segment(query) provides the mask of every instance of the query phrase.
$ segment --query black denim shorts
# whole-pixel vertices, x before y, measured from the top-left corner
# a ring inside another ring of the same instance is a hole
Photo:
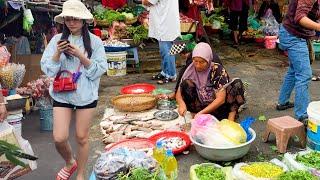
[[[95,108],[97,105],[97,100],[96,100],[89,104],[82,106],[77,106],[72,104],[62,103],[54,100],[53,103],[53,107],[61,107],[73,109],[86,109]]]

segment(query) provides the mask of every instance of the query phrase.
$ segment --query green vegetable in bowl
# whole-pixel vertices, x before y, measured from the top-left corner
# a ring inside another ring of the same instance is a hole
[[[296,156],[296,160],[301,163],[308,167],[314,168],[316,169],[320,169],[320,153],[318,152],[314,151],[303,155],[298,155]]]
[[[213,166],[205,165],[201,165],[195,168],[196,175],[199,180],[225,180],[226,178],[226,176],[224,172],[219,168]]]
[[[286,172],[282,174],[278,177],[278,180],[317,180],[318,178],[309,172],[307,171],[297,170],[299,171],[292,171]]]

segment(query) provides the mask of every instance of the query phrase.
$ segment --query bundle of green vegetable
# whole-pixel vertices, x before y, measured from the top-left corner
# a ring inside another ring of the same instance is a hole
[[[130,27],[127,27],[128,35],[129,33],[131,37],[132,36],[133,41],[138,44],[139,43],[148,38],[148,30],[142,25],[138,25],[140,26],[132,27],[134,26]]]
[[[225,180],[226,178],[225,173],[219,168],[213,166],[205,165],[199,165],[199,166],[195,168],[196,175],[199,180]]]
[[[284,172],[283,168],[272,163],[266,162],[257,162],[251,164],[242,166],[240,169],[244,172],[255,177],[264,178],[273,178],[277,177],[283,173]]]
[[[317,180],[318,178],[310,173],[311,172],[299,170],[297,171],[289,171],[282,174],[278,177],[278,180]]]
[[[305,165],[305,166],[313,168],[318,169],[320,170],[320,153],[315,151],[312,151],[312,152],[302,155],[297,155],[296,158],[297,161]]]
[[[134,168],[129,171],[129,172],[125,174],[126,173],[121,173],[119,174],[117,179],[120,180],[163,180],[159,173],[159,169],[155,172],[151,172],[145,168]]]
[[[119,12],[113,10],[107,9],[103,10],[99,9],[100,10],[96,10],[93,14],[94,14],[94,18],[98,20],[103,20],[107,21],[108,24],[112,24],[112,22],[117,21],[124,21],[126,20],[126,16],[122,14]]]

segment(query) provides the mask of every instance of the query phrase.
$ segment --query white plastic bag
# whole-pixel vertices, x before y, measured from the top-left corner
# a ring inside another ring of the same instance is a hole
[[[284,154],[284,158],[283,158],[282,162],[287,165],[290,170],[301,170],[308,171],[315,175],[319,177],[320,175],[320,170],[314,169],[316,168],[309,167],[305,165],[304,164],[297,161],[296,160],[297,155],[304,155],[309,153],[313,151],[307,150],[306,151],[302,151],[295,154],[287,153]]]
[[[271,180],[271,178],[261,178],[255,177],[246,173],[240,169],[242,168],[240,167],[248,165],[247,163],[239,163],[235,165],[232,171],[232,175],[235,180]],[[288,167],[283,163],[277,159],[273,159],[269,162],[281,167],[282,167],[284,172],[287,171],[288,171]]]

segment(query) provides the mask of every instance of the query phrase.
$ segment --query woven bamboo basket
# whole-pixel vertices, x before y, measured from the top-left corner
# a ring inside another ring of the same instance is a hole
[[[104,27],[108,27],[109,25],[109,23],[105,20],[96,20],[98,19],[95,20],[98,26]]]
[[[196,24],[195,22],[192,22],[188,23],[180,23],[180,26],[181,32],[189,33],[196,32]]]
[[[145,110],[152,109],[156,104],[156,99],[153,95],[147,94],[133,94],[135,95],[130,94],[128,95],[120,95],[113,98],[112,99],[111,101],[114,107],[122,111],[135,112],[143,111]]]

